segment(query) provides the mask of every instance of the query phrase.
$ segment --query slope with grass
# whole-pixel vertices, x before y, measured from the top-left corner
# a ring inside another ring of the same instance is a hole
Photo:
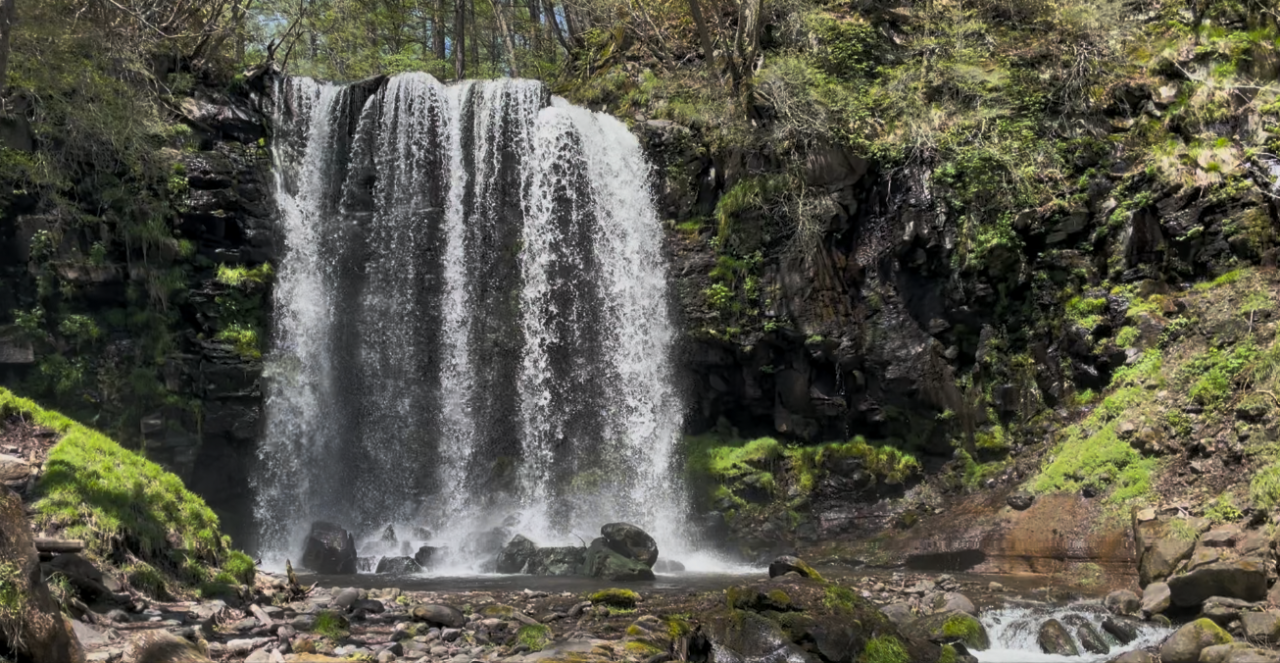
[[[231,548],[228,539],[220,532],[218,518],[200,498],[188,490],[179,478],[136,453],[126,449],[100,433],[0,387],[0,419],[18,415],[56,433],[60,439],[51,450],[38,481],[32,506],[34,526],[42,532],[85,540],[90,558],[118,569],[135,589],[160,598],[172,592],[181,593],[212,579],[220,566],[234,584],[252,584],[256,570],[247,555]]]

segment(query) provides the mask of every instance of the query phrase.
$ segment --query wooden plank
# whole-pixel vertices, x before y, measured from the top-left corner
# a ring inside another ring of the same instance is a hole
[[[38,552],[47,553],[75,553],[83,551],[85,547],[83,540],[72,540],[48,538],[40,538],[38,537],[34,539],[36,548]]]

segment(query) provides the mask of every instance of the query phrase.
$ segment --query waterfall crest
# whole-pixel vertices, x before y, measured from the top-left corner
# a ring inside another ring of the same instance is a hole
[[[269,356],[265,433],[254,483],[260,549],[267,558],[295,555],[312,520],[329,520],[368,534],[390,524],[403,534],[424,527],[423,542],[449,547],[459,568],[469,563],[465,542],[498,526],[548,545],[592,538],[602,523],[624,519],[648,529],[667,548],[683,548],[684,496],[672,463],[682,418],[670,365],[674,341],[659,221],[649,194],[649,167],[634,136],[618,120],[552,99],[540,82],[511,80],[443,85],[426,74],[407,74],[342,87],[298,77],[279,81],[275,90],[275,174],[285,250],[276,291],[273,349]]]

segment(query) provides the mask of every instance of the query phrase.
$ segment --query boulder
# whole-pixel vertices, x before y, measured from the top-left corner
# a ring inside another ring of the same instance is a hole
[[[990,648],[990,639],[985,627],[972,615],[958,611],[954,612],[941,612],[921,617],[905,629],[913,637],[941,644],[960,642],[969,649],[981,651]]]
[[[162,630],[145,633],[130,645],[132,651],[129,659],[138,663],[205,663],[211,660],[204,656],[196,646],[186,640],[182,639]]]
[[[432,546],[427,546],[423,545],[418,549],[413,558],[416,563],[424,569],[431,568],[440,558],[442,553],[440,548]]]
[[[1149,584],[1144,588],[1141,603],[1141,611],[1147,616],[1164,613],[1170,606],[1170,590],[1168,584],[1164,582],[1154,582]]]
[[[819,574],[800,558],[792,556],[785,555],[777,558],[770,563],[769,568],[769,574],[770,578],[781,576],[791,572],[807,578],[822,578]]]
[[[931,604],[934,612],[960,612],[975,616],[978,614],[976,607],[970,599],[962,594],[954,592],[937,593],[932,599]]]
[[[1245,558],[1231,561],[1214,563],[1169,579],[1170,601],[1173,606],[1184,608],[1197,607],[1210,597],[1217,596],[1241,599],[1247,601],[1260,601],[1266,597],[1267,583],[1265,566],[1261,560],[1254,558]]]
[[[1173,571],[1180,562],[1190,557],[1195,547],[1195,542],[1169,530],[1165,536],[1154,541],[1149,549],[1142,555],[1139,567],[1140,580],[1144,585],[1168,578]]]
[[[1019,511],[1024,511],[1030,508],[1034,502],[1035,496],[1029,492],[1019,491],[1010,494],[1006,499],[1006,503],[1012,508]]]
[[[1242,611],[1254,607],[1254,603],[1232,598],[1214,596],[1206,600],[1201,607],[1201,616],[1209,618],[1224,627],[1239,618]]]
[[[1048,654],[1066,656],[1079,656],[1079,649],[1068,631],[1062,623],[1055,619],[1049,619],[1041,625],[1037,635],[1037,642],[1041,650]]]
[[[1159,663],[1154,655],[1143,650],[1134,650],[1123,654],[1109,661],[1108,663]]]
[[[1104,605],[1113,615],[1128,616],[1135,615],[1141,610],[1142,604],[1141,598],[1133,592],[1128,590],[1117,590],[1107,595],[1104,600]]]
[[[1254,649],[1246,643],[1240,642],[1231,642],[1233,643],[1211,646],[1206,648],[1201,651],[1199,657],[1199,663],[1228,663],[1236,651]]]
[[[0,454],[0,483],[17,490],[22,490],[26,485],[30,477],[32,470],[31,466],[21,458],[5,454]]]
[[[1081,648],[1088,652],[1096,654],[1105,654],[1109,652],[1110,648],[1103,636],[1090,623],[1086,622],[1076,626],[1075,630],[1076,638]]]
[[[1101,625],[1103,631],[1115,638],[1120,644],[1126,645],[1138,639],[1139,633],[1140,622],[1133,618],[1117,616],[1112,616],[1104,619]]]
[[[460,628],[466,624],[466,618],[461,611],[450,606],[435,604],[423,604],[414,607],[410,612],[411,616],[415,621],[424,622],[431,625],[449,628]]]
[[[910,604],[903,602],[898,602],[883,606],[881,610],[888,619],[901,629],[905,629],[909,625],[915,620],[915,614]]]
[[[582,566],[580,570],[581,575],[617,581],[655,580],[652,569],[645,563],[626,557],[610,548],[603,537],[598,537],[584,552]]]
[[[1198,663],[1201,651],[1208,647],[1234,642],[1232,636],[1208,618],[1201,618],[1180,628],[1161,645],[1159,652],[1162,663]]]
[[[536,554],[538,549],[535,543],[522,535],[517,535],[504,546],[497,556],[496,569],[498,573],[515,574],[528,572],[526,568],[531,560]]]
[[[301,562],[303,566],[319,574],[334,575],[348,575],[357,573],[355,542],[351,534],[337,524],[317,520],[312,526],[306,541],[304,552]]]
[[[380,559],[375,572],[379,574],[408,574],[419,573],[424,570],[413,558],[407,557],[384,557]]]
[[[655,564],[653,568],[655,572],[668,573],[675,573],[684,572],[686,569],[684,564],[675,560],[663,559],[659,559]]]
[[[610,549],[629,559],[637,561],[650,568],[657,562],[659,552],[656,541],[647,533],[638,527],[627,523],[612,523],[604,525],[601,529],[601,534]]]
[[[42,577],[40,563],[22,501],[17,494],[5,487],[0,487],[0,560],[4,561],[0,583],[15,593],[18,604],[17,609],[0,610],[0,651],[17,653],[16,660],[34,663],[85,663],[85,654],[68,621],[63,615]]]
[[[585,562],[586,548],[580,547],[568,546],[564,547],[548,547],[538,548],[535,553],[529,561],[528,573],[540,576],[570,576],[578,574]]]
[[[1243,634],[1250,642],[1263,643],[1270,645],[1280,644],[1280,613],[1275,610],[1268,610],[1263,612],[1246,612],[1241,615],[1241,619]]]
[[[114,593],[105,583],[103,574],[89,561],[80,555],[72,553],[63,553],[54,556],[52,560],[44,564],[45,577],[49,577],[54,573],[59,573],[66,577],[80,598],[89,603],[113,597]]]

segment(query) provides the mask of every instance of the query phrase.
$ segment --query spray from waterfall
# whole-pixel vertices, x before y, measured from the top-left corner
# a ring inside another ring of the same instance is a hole
[[[474,563],[468,551],[499,532],[523,534],[546,546],[590,540],[605,522],[626,520],[649,530],[663,549],[688,553],[684,492],[674,463],[683,410],[673,385],[672,350],[675,341],[659,221],[650,196],[649,168],[636,139],[619,120],[552,99],[538,82],[511,80],[444,85],[422,73],[338,87],[305,79],[281,79],[275,89],[277,135],[273,147],[285,248],[276,294],[274,347],[269,356],[265,434],[255,479],[260,549],[270,563],[296,554],[312,521],[330,520],[375,539],[391,524],[401,539],[447,548],[456,570]]]

